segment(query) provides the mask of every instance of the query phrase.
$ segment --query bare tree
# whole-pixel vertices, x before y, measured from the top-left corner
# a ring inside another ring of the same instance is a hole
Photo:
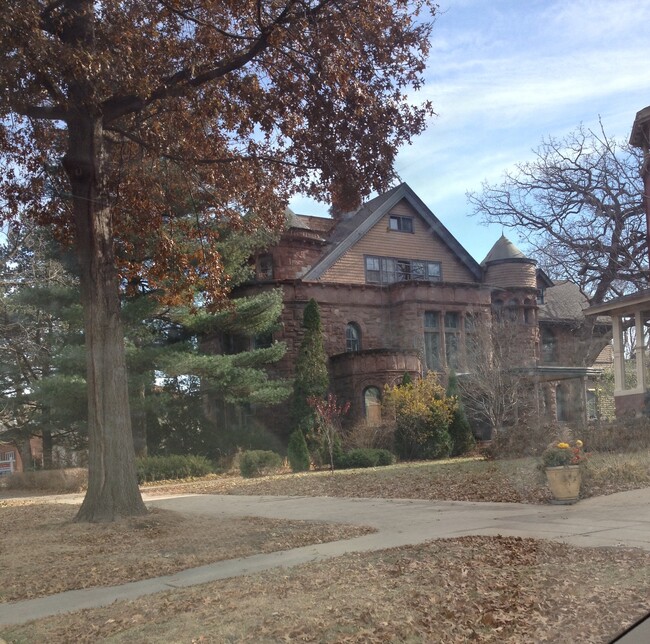
[[[462,399],[473,418],[488,425],[492,430],[499,431],[513,419],[525,401],[528,382],[523,376],[524,369],[532,365],[522,364],[522,355],[530,355],[530,351],[522,351],[522,344],[530,341],[531,328],[521,325],[507,316],[496,313],[491,320],[477,326],[468,343],[467,350],[468,372],[457,379]]]
[[[547,138],[537,150],[533,161],[516,165],[514,170],[505,172],[502,183],[495,185],[484,184],[481,194],[467,194],[475,215],[480,215],[485,223],[495,223],[514,229],[530,246],[530,252],[552,278],[569,280],[579,285],[592,304],[601,303],[611,297],[621,295],[646,283],[648,275],[644,211],[642,202],[643,188],[640,171],[642,160],[640,151],[606,136],[601,124],[599,133],[580,127],[563,139]]]

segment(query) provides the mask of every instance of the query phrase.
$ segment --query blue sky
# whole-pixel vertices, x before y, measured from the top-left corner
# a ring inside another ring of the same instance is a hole
[[[479,191],[482,181],[497,182],[505,169],[531,158],[533,149],[547,136],[561,137],[581,124],[598,129],[599,116],[608,135],[627,140],[636,112],[650,104],[650,40],[646,32],[650,21],[650,0],[440,0],[440,11],[435,22],[425,88],[413,100],[431,99],[437,114],[423,134],[399,152],[396,168],[401,178],[408,183],[450,231],[478,261],[482,260],[501,233],[501,228],[481,226],[477,217],[469,217],[471,209],[465,197],[467,191]],[[289,205],[301,214],[326,215],[328,207],[297,196]],[[515,232],[505,231],[515,244],[519,242]]]

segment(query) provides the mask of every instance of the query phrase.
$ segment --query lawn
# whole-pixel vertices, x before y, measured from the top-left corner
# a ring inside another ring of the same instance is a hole
[[[284,474],[256,479],[244,479],[237,475],[217,475],[189,483],[146,486],[147,491],[170,493],[244,494],[259,495],[406,498],[436,500],[545,503],[551,499],[543,473],[538,468],[538,459],[528,458],[489,461],[479,458],[405,463],[386,467],[363,470],[348,470],[311,472],[300,474]],[[650,451],[624,454],[593,454],[584,466],[581,496],[584,498],[650,486]]]
[[[527,642],[560,641],[603,642],[650,608],[650,553],[628,549],[587,549],[538,540],[497,537],[463,537],[403,548],[354,555],[142,598],[133,602],[46,619],[22,626],[0,629],[0,638],[8,642],[214,642],[393,642]],[[118,583],[164,574],[214,561],[364,534],[365,528],[261,519],[192,517],[159,509],[146,517],[105,525],[71,524],[76,506],[24,501],[0,501],[0,562],[4,573],[0,601],[5,602],[77,588]],[[547,502],[549,493],[533,458],[501,461],[460,460],[403,464],[377,469],[280,475],[253,480],[225,474],[195,481],[144,487],[148,493],[206,493],[405,498],[452,500]],[[627,455],[593,455],[584,470],[583,497],[650,486],[650,452]]]

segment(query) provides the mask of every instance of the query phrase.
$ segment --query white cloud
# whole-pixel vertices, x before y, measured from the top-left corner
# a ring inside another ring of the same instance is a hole
[[[650,60],[646,26],[650,21],[650,0],[570,0],[525,0],[445,0],[434,24],[426,87],[411,97],[416,104],[430,98],[438,115],[432,119],[429,129],[399,153],[397,168],[403,180],[407,181],[477,259],[483,256],[486,245],[494,241],[485,231],[476,235],[476,223],[462,225],[469,210],[464,198],[465,192],[479,190],[483,179],[496,182],[504,170],[530,158],[544,136],[562,137],[581,123],[596,128],[601,115],[607,132],[619,138],[627,138],[636,112],[650,103]]]

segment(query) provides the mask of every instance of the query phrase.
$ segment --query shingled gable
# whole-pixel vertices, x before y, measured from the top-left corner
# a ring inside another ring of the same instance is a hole
[[[482,279],[483,271],[478,264],[406,183],[402,183],[398,186],[366,203],[356,212],[343,217],[333,230],[327,242],[332,246],[327,253],[303,276],[304,280],[318,280],[332,266],[388,213],[401,201],[405,200],[429,226],[431,231],[435,233],[477,280]]]

